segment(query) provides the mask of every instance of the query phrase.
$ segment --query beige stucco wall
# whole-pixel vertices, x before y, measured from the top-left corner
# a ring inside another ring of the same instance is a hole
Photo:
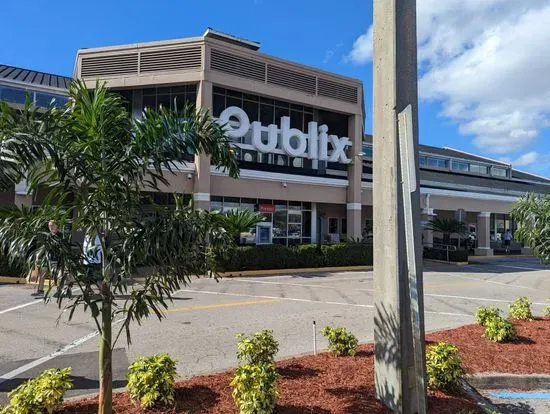
[[[344,206],[346,202],[346,187],[328,187],[319,185],[292,183],[286,183],[286,188],[283,186],[282,181],[269,181],[245,178],[234,179],[226,176],[219,176],[213,175],[211,178],[211,194],[214,196],[226,196],[256,198],[287,200],[291,201],[322,202],[340,203]]]

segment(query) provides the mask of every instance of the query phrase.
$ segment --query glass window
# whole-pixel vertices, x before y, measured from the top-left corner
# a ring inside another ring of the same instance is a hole
[[[342,218],[341,221],[341,233],[345,235],[347,234],[347,218]]]
[[[12,88],[8,87],[0,87],[0,100],[8,102],[14,103],[25,104],[26,100],[27,91],[23,89]],[[34,99],[33,98],[31,93],[30,100]]]
[[[225,100],[225,96],[217,94],[213,94],[213,116],[215,117],[219,117],[221,113],[226,107]]]
[[[451,165],[452,165],[451,169],[458,171],[465,172],[469,171],[469,164],[464,162],[461,162],[453,160]]]
[[[257,206],[256,199],[242,198],[241,200],[240,207],[241,209],[246,210],[253,212],[256,210],[256,204]]]
[[[328,230],[329,234],[337,234],[338,232],[338,219],[336,218],[329,218],[328,221]]]
[[[273,234],[274,238],[277,237],[287,237],[287,213],[286,209],[284,210],[277,210],[277,208],[273,214]]]
[[[235,197],[224,197],[223,204],[223,212],[227,212],[232,210],[239,209],[240,205],[240,199]]]
[[[222,197],[214,196],[211,197],[210,206],[210,210],[213,211],[221,211],[222,209]]]
[[[372,159],[373,157],[373,146],[370,144],[363,144],[362,147],[363,157]]]
[[[427,158],[424,156],[420,156],[419,159],[419,165],[422,166],[426,166],[427,164]]]
[[[427,157],[427,164],[429,167],[442,168],[447,168],[448,166],[447,160],[439,158],[431,157]]]
[[[503,177],[507,177],[507,169],[498,167],[492,167],[491,170],[491,174],[494,176]]]
[[[470,172],[481,174],[487,174],[487,170],[488,170],[487,166],[475,164],[470,164]]]
[[[311,237],[311,212],[309,211],[303,211],[302,214],[302,235],[306,237]]]

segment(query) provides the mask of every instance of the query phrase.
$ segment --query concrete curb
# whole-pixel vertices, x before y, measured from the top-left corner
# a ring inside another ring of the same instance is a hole
[[[456,262],[450,261],[448,262],[443,260],[429,259],[423,259],[424,262],[430,262],[447,264],[452,265],[460,266],[464,266],[470,264],[469,262]]]
[[[460,384],[461,389],[466,395],[468,397],[475,402],[480,409],[485,413],[500,413],[499,409],[495,406],[487,399],[483,396],[465,379],[463,379]]]
[[[230,278],[233,277],[248,277],[261,276],[284,275],[306,273],[321,273],[338,272],[361,271],[369,271],[373,270],[373,266],[346,266],[344,267],[333,267],[311,268],[287,269],[254,270],[246,271],[234,271],[219,273],[218,276]]]
[[[0,276],[0,283],[5,284],[26,284],[28,283],[26,279],[26,278],[13,277],[5,276]]]
[[[0,276],[0,284],[22,284],[35,285],[39,284],[36,281],[30,282],[25,278],[12,277],[6,276]],[[44,286],[49,286],[50,282],[54,282],[53,281],[49,279],[45,279],[44,284],[46,285]]]
[[[483,374],[475,374],[468,377],[468,382],[476,388],[483,389],[550,389],[550,375],[546,374],[513,374],[491,373],[485,373]]]

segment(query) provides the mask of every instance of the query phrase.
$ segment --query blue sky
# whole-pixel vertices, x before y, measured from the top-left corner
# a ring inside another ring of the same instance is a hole
[[[546,176],[550,176],[550,135],[548,131],[550,106],[550,58],[535,45],[515,44],[507,36],[530,38],[529,30],[535,30],[539,38],[550,39],[550,29],[546,19],[550,15],[548,1],[526,0],[520,3],[503,0],[419,0],[420,82],[420,142],[428,145],[447,146],[513,162],[518,168]],[[28,0],[24,2],[7,2],[2,5],[4,41],[0,43],[0,62],[7,64],[71,76],[77,50],[81,48],[168,39],[200,35],[208,27],[260,42],[262,52],[363,80],[368,114],[367,131],[371,132],[372,87],[371,44],[372,5],[370,1],[350,0],[324,7],[322,2],[309,0],[258,0],[212,1],[166,0],[162,1],[98,0],[92,2]]]

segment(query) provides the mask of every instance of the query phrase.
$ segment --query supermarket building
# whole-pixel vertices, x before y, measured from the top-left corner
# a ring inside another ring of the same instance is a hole
[[[258,211],[266,217],[266,224],[257,235],[257,243],[294,244],[362,237],[372,231],[372,137],[364,134],[363,82],[259,53],[260,44],[209,30],[202,37],[78,50],[74,75],[93,87],[98,78],[125,97],[131,112],[138,116],[145,107],[155,108],[190,102],[207,109],[223,122],[229,122],[228,134],[235,144],[241,170],[240,179],[233,179],[210,163],[207,155],[192,156],[175,174],[168,177],[170,185],[162,191],[192,194],[198,207],[214,210],[240,208]],[[476,235],[477,253],[489,255],[499,248],[499,238],[506,229],[515,227],[508,214],[514,202],[526,192],[550,194],[550,180],[515,170],[508,164],[455,150],[420,145],[420,167],[422,220],[427,221],[434,217],[456,217],[465,222]],[[425,230],[424,243],[429,245],[437,241],[438,235]]]

